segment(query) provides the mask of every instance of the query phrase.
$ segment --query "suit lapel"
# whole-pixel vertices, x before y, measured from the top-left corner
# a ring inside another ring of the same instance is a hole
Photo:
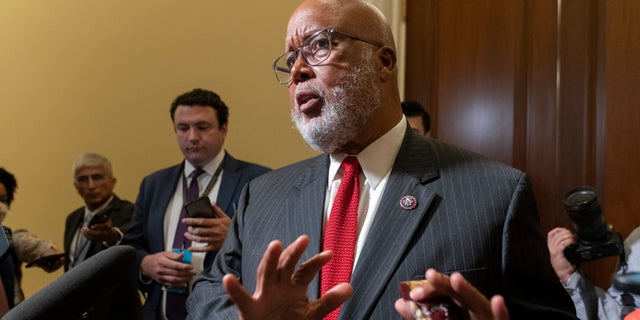
[[[325,196],[326,193],[329,162],[329,156],[325,154],[312,159],[309,167],[305,170],[294,184],[292,192],[296,193],[291,198],[289,215],[291,220],[287,225],[292,227],[287,229],[288,237],[292,241],[302,234],[309,236],[309,246],[302,256],[299,262],[303,262],[320,252],[322,245],[322,231]],[[308,291],[309,298],[312,300],[317,299],[319,292],[319,288],[318,277],[316,277],[309,286]]]
[[[150,230],[154,230],[156,231],[149,234],[149,244],[152,252],[165,251],[165,246],[164,221],[167,208],[172,198],[179,180],[181,178],[184,168],[184,162],[175,166],[163,177],[157,181],[158,185],[155,189],[157,193],[152,200],[150,214],[148,218],[149,228]]]
[[[232,157],[227,153],[224,160],[223,174],[221,180],[219,191],[217,196],[216,203],[222,210],[232,217],[234,214],[234,205],[238,205],[232,203],[233,196],[240,180],[242,172],[238,170],[238,164],[235,158]]]
[[[76,233],[81,226],[84,220],[84,207],[81,208],[73,212],[70,217],[68,227],[70,231],[65,233],[65,243],[68,246],[64,249],[68,254],[70,251],[71,244]]]
[[[341,312],[341,319],[366,319],[387,286],[399,286],[389,282],[416,234],[422,231],[417,228],[422,224],[423,219],[428,218],[429,209],[434,199],[434,193],[427,188],[427,183],[437,178],[439,174],[433,158],[433,152],[429,152],[427,143],[413,134],[408,127],[400,150],[394,164],[382,198],[376,213],[373,223],[351,279],[355,294],[343,305]],[[417,206],[411,210],[401,208],[400,201],[404,196],[414,196],[417,202]],[[351,300],[358,304],[351,304]]]

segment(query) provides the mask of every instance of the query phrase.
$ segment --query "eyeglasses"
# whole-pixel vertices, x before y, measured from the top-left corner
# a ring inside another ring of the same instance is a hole
[[[384,46],[376,41],[364,39],[332,28],[328,28],[316,32],[311,35],[303,42],[302,46],[294,51],[286,52],[276,59],[272,66],[276,76],[277,80],[280,84],[288,84],[291,80],[291,70],[297,59],[299,53],[301,53],[302,57],[306,64],[312,66],[316,66],[324,62],[330,57],[332,50],[332,36],[334,33],[342,35],[352,39],[367,43],[379,48]]]
[[[84,175],[76,177],[76,184],[84,186],[88,185],[90,180],[97,184],[103,182],[105,179],[105,175],[101,174],[94,174],[90,175]]]

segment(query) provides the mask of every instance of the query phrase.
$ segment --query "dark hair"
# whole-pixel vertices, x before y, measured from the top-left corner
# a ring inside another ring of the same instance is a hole
[[[203,89],[196,88],[177,97],[171,104],[170,112],[172,121],[174,120],[174,115],[177,107],[181,105],[186,106],[193,106],[197,105],[211,107],[216,111],[219,124],[221,126],[227,123],[229,115],[228,108],[226,105],[215,92]]]
[[[7,205],[10,206],[14,198],[14,194],[17,187],[17,182],[13,174],[0,167],[0,183],[1,183],[5,186],[7,193]]]
[[[430,129],[430,117],[420,102],[413,100],[408,100],[401,103],[403,113],[407,116],[422,116],[423,127],[427,133]]]

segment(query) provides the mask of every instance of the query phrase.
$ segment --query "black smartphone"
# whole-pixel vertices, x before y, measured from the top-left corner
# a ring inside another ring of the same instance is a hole
[[[107,221],[110,216],[111,212],[113,211],[112,208],[108,207],[102,211],[98,213],[95,214],[92,218],[89,223],[89,227],[93,225],[103,223]]]
[[[614,278],[614,287],[620,290],[636,294],[640,294],[640,272],[629,272],[622,274],[617,274]]]
[[[211,205],[211,201],[207,196],[203,196],[196,200],[189,203],[185,205],[186,215],[193,218],[215,218],[216,215]]]

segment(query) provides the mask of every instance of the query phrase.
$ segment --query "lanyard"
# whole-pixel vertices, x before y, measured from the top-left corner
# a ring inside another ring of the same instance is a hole
[[[219,176],[223,168],[225,160],[223,159],[213,175],[202,195],[208,195]],[[185,175],[183,174],[182,184],[183,202],[186,202],[186,198],[187,180]],[[197,177],[193,177],[196,178],[197,180]]]

